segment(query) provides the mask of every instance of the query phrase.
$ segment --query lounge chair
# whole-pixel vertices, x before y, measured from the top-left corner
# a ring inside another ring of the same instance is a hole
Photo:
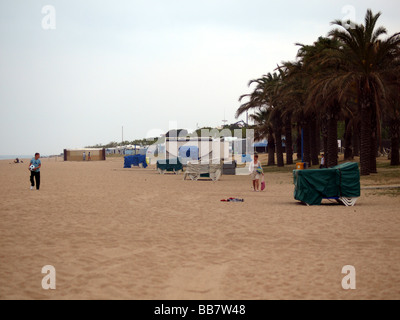
[[[217,181],[220,179],[222,172],[222,166],[221,164],[217,164],[207,163],[208,164],[200,163],[194,163],[188,162],[186,170],[184,176],[184,180],[186,180],[186,178],[190,178],[191,180],[196,181],[200,179],[201,178],[208,178],[212,180],[213,181]]]

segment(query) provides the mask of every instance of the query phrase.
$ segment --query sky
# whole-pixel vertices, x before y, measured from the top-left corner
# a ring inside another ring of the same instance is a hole
[[[223,120],[235,123],[235,112],[240,105],[238,97],[249,92],[248,82],[274,70],[280,62],[295,59],[297,48],[294,43],[312,44],[320,36],[325,36],[332,28],[330,22],[337,19],[352,20],[361,23],[368,8],[383,12],[379,25],[384,25],[391,34],[400,31],[400,2],[392,0],[371,1],[293,0],[274,1],[264,0],[115,0],[0,0],[0,155],[40,153],[44,155],[59,154],[66,148],[77,148],[96,144],[122,140],[122,127],[124,127],[124,141],[156,136],[176,127],[192,130],[206,126],[221,126]]]

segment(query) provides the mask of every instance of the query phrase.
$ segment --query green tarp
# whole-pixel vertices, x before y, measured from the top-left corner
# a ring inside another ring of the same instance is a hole
[[[338,198],[342,197],[351,198],[356,198],[360,197],[360,175],[359,168],[357,163],[347,163],[328,169],[306,170],[293,170],[295,189],[294,195],[295,199],[310,205],[320,205],[323,198]]]
[[[183,166],[181,162],[177,158],[175,159],[169,159],[161,160],[157,161],[157,169],[158,169],[169,172],[178,171],[183,170]]]

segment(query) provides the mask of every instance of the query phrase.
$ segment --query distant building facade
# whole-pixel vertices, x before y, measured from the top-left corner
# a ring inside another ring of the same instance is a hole
[[[89,158],[89,152],[91,161],[102,161],[106,160],[106,152],[104,148],[102,149],[88,148],[84,148],[82,149],[64,149],[64,161],[85,161],[82,159],[84,159],[83,155],[85,152],[85,158],[87,162]]]

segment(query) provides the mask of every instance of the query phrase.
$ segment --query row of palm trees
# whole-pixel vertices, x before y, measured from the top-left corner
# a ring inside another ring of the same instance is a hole
[[[256,110],[252,117],[255,123],[256,139],[268,138],[269,147],[269,165],[275,165],[274,153],[277,152],[277,166],[284,166],[284,159],[282,147],[282,135],[286,136],[286,164],[293,164],[293,143],[297,143],[298,159],[304,157],[304,161],[318,166],[320,150],[324,150],[328,167],[338,165],[338,122],[342,120],[345,124],[344,146],[346,159],[351,159],[355,156],[360,156],[361,174],[366,175],[377,172],[376,159],[380,142],[382,123],[389,123],[391,130],[391,165],[399,165],[400,91],[400,32],[388,37],[385,27],[376,27],[381,13],[375,14],[368,9],[364,24],[346,23],[338,20],[331,23],[336,27],[325,37],[321,37],[312,45],[298,44],[299,50],[295,61],[283,62],[275,71],[255,80],[250,81],[249,86],[255,86],[253,92],[240,97],[241,105],[237,111],[237,117],[252,109]],[[297,141],[293,141],[292,133],[297,131]],[[303,148],[301,148],[301,135],[303,139]]]

